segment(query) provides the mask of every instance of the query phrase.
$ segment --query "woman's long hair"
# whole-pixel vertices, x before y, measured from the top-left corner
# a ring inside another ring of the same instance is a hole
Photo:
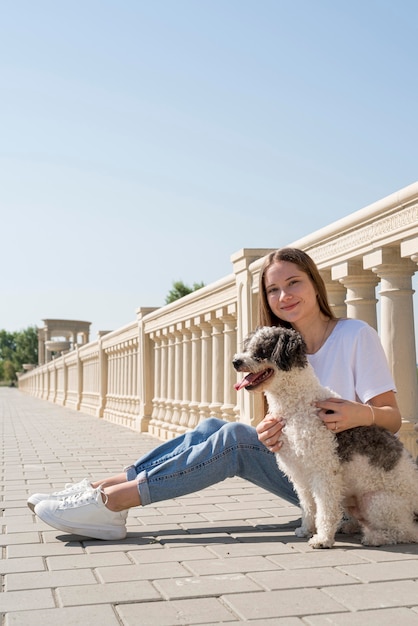
[[[258,315],[258,324],[261,326],[278,326],[291,327],[291,324],[280,319],[271,311],[268,301],[265,286],[265,275],[266,271],[272,264],[283,261],[293,263],[303,272],[307,275],[312,283],[317,294],[317,298],[320,310],[325,316],[331,319],[336,319],[328,300],[325,284],[314,261],[302,250],[295,248],[282,248],[270,253],[266,258],[260,271],[259,282]]]

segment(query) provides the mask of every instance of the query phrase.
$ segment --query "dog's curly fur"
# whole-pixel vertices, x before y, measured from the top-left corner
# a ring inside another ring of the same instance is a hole
[[[348,533],[360,528],[362,532],[362,544],[375,546],[387,544],[418,542],[418,467],[396,437],[379,426],[359,427],[336,434],[328,430],[318,415],[317,401],[339,396],[328,388],[322,387],[306,357],[306,347],[300,334],[293,330],[280,327],[260,327],[245,340],[242,353],[235,355],[233,362],[236,371],[249,373],[238,387],[265,393],[271,414],[279,416],[287,423],[282,431],[282,447],[276,455],[278,466],[292,481],[299,498],[302,514],[302,526],[295,531],[298,537],[311,536],[310,545],[315,548],[329,548],[333,546],[338,528]],[[344,511],[355,523],[341,524]]]

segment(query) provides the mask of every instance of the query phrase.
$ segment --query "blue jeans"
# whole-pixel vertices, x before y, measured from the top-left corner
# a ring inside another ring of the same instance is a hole
[[[125,468],[127,480],[137,480],[141,504],[145,505],[195,492],[215,484],[229,477],[239,476],[298,506],[298,499],[291,484],[276,464],[275,456],[259,441],[255,428],[239,422],[228,422],[215,418],[208,418],[200,423],[195,429],[162,444],[141,458],[133,465]]]

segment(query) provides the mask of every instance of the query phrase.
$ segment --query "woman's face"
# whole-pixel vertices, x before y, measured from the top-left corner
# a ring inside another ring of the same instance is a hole
[[[264,277],[264,284],[268,303],[271,310],[278,318],[291,324],[296,327],[302,322],[310,319],[314,316],[318,316],[320,310],[317,298],[317,294],[314,286],[307,274],[300,269],[296,264],[285,261],[279,261],[272,264],[266,271]]]

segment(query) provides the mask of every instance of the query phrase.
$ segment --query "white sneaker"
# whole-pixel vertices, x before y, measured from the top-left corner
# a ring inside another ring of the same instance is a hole
[[[27,503],[28,507],[33,511],[38,503],[44,500],[62,500],[69,496],[87,491],[92,491],[93,489],[90,481],[87,478],[77,483],[67,483],[64,489],[60,491],[54,492],[52,494],[36,493],[32,495],[28,498]]]
[[[102,498],[102,493],[101,487],[73,495],[61,500],[44,500],[35,505],[35,513],[42,521],[55,528],[69,533],[97,539],[108,540],[124,539],[126,535],[126,519],[129,511],[114,512],[107,508]]]

